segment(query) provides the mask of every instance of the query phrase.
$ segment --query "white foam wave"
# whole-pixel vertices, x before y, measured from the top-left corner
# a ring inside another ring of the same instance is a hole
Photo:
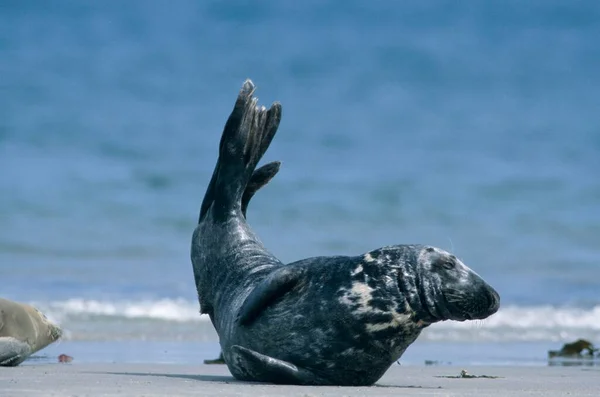
[[[600,338],[600,304],[589,309],[546,306],[533,306],[529,307],[509,306],[500,309],[496,314],[485,320],[470,322],[460,322],[448,321],[431,326],[424,335],[428,340],[469,340],[502,341],[553,341],[574,339],[583,337],[593,339]]]
[[[34,305],[44,311],[48,317],[59,322],[66,320],[74,321],[78,318],[82,320],[86,318],[103,316],[108,317],[119,317],[131,319],[149,319],[182,322],[193,322],[207,320],[207,316],[201,316],[199,312],[199,306],[197,302],[191,302],[182,298],[174,299],[145,300],[135,301],[105,301],[74,298],[63,301],[44,303],[34,303]]]
[[[546,306],[509,306],[502,308],[494,315],[486,320],[461,322],[448,321],[431,325],[424,332],[422,338],[427,340],[480,341],[553,341],[584,337],[594,339],[600,339],[600,305],[588,309]],[[163,322],[194,323],[208,320],[207,316],[199,314],[198,302],[184,299],[169,299],[126,301],[106,301],[75,298],[62,301],[33,303],[50,318],[60,323],[67,323],[72,326],[90,321],[99,322],[122,319],[137,320],[154,320]]]
[[[600,304],[590,309],[574,308],[558,308],[551,306],[539,306],[529,307],[509,306],[505,308],[501,308],[496,314],[485,320],[482,320],[480,325],[482,329],[510,327],[519,329],[540,328],[583,328],[600,331]],[[442,326],[449,328],[465,328],[470,326],[468,322],[454,322],[450,321],[442,323]]]

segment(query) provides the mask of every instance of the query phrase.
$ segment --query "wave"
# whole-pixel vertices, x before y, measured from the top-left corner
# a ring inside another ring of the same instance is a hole
[[[448,321],[435,324],[424,330],[422,338],[431,341],[445,340],[460,341],[476,340],[481,341],[531,341],[564,340],[583,337],[593,339],[600,338],[600,305],[588,308],[543,306],[513,306],[502,307],[494,316],[484,320],[462,322]],[[151,300],[123,301],[107,301],[76,298],[62,301],[33,303],[51,319],[70,327],[90,321],[97,323],[119,321],[157,321],[167,323],[195,323],[209,321],[208,316],[199,314],[199,303],[181,298]]]
[[[580,338],[593,339],[600,339],[600,304],[591,308],[559,307],[547,305],[545,306],[509,306],[502,308],[494,315],[484,320],[462,322],[448,321],[433,325],[426,330],[423,335],[425,340],[436,340],[467,341],[471,340],[500,342],[505,341],[568,341]]]
[[[511,327],[520,329],[537,328],[586,328],[600,331],[600,304],[590,309],[564,307],[560,308],[548,305],[546,306],[535,306],[531,307],[509,306],[500,309],[496,314],[485,320],[481,321],[481,328],[496,328]],[[444,327],[453,328],[463,328],[468,326],[470,322],[456,322],[450,321],[442,323]]]
[[[208,316],[199,314],[199,304],[182,298],[168,299],[129,301],[105,301],[74,298],[66,300],[47,303],[37,302],[32,303],[45,313],[47,317],[59,323],[66,321],[71,321],[93,317],[107,317],[131,319],[147,319],[182,322],[192,322],[208,320]]]

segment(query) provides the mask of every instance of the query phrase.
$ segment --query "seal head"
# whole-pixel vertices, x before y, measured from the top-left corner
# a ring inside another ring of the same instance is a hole
[[[0,298],[0,366],[16,366],[23,362],[32,354],[46,347],[50,344],[58,340],[62,335],[62,329],[53,323],[39,310],[29,305]]]
[[[398,283],[399,287],[407,297],[409,305],[415,319],[425,325],[446,320],[452,320],[461,321],[479,319],[484,319],[497,312],[500,302],[499,294],[481,278],[478,274],[468,267],[454,255],[437,247],[416,245],[413,247],[415,258],[407,261],[405,266],[398,271]]]

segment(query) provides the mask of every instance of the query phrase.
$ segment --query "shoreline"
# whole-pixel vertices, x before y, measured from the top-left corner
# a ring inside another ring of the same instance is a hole
[[[21,365],[56,364],[58,355],[65,354],[74,358],[73,364],[166,364],[199,365],[206,359],[215,359],[221,350],[218,341],[163,340],[116,340],[94,341],[61,340],[38,352]],[[559,366],[579,363],[583,366],[600,367],[600,359],[593,360],[587,359],[548,359],[548,351],[560,348],[561,344],[553,342],[497,342],[481,343],[477,342],[465,343],[433,342],[416,340],[407,350],[399,360],[401,366],[494,366],[510,366],[514,367],[529,366]]]
[[[569,394],[580,396],[596,396],[600,387],[600,367],[477,366],[467,367],[451,365],[443,366],[392,366],[388,372],[372,387],[304,386],[288,386],[242,382],[235,380],[224,365],[138,364],[32,364],[11,368],[0,368],[0,396],[42,396],[61,395],[111,396],[116,395],[173,396],[202,395],[238,396],[243,395],[279,396],[283,394],[291,396],[393,396],[401,395],[466,396],[525,396],[529,395],[562,396]],[[475,378],[460,378],[462,369],[472,376],[486,376]]]

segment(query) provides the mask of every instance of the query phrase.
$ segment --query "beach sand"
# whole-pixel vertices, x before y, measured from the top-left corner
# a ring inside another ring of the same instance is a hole
[[[374,387],[323,387],[289,386],[239,382],[232,378],[225,366],[157,364],[77,364],[60,364],[27,365],[13,368],[0,368],[0,396],[184,396],[320,396],[523,396],[598,396],[600,392],[600,367],[535,367],[503,366],[475,366],[468,368],[453,366],[393,366]],[[447,378],[459,375],[462,369],[473,375],[493,376],[498,378]]]

